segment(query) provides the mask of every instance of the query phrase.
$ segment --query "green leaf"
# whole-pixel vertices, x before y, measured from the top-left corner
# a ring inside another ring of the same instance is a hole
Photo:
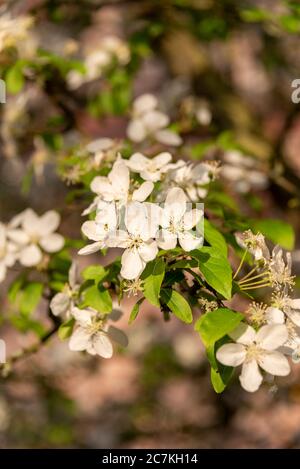
[[[61,340],[64,340],[70,337],[72,333],[75,322],[75,320],[76,319],[72,318],[62,324],[60,326],[58,330],[58,335]]]
[[[91,265],[84,269],[82,273],[82,277],[86,280],[94,280],[97,284],[101,281],[106,277],[107,273],[107,272],[103,266],[99,265]]]
[[[23,64],[21,62],[17,62],[11,67],[10,67],[6,74],[5,78],[7,90],[12,94],[16,94],[20,92],[22,89],[24,85],[24,80],[22,68],[23,68]]]
[[[33,312],[36,308],[41,299],[42,294],[43,290],[43,284],[38,282],[32,282],[34,283],[29,283],[24,289],[21,296],[20,303],[20,313],[23,315],[27,316]]]
[[[189,304],[183,296],[175,290],[171,289],[161,289],[161,296],[162,300],[168,307],[173,313],[179,319],[186,323],[191,323],[193,319],[192,312],[191,308]]]
[[[279,244],[284,248],[291,251],[294,247],[295,241],[295,234],[292,226],[284,221],[280,220],[272,219],[265,219],[263,220],[250,220],[250,226],[252,230],[256,232],[260,232],[269,239],[275,244]]]
[[[85,290],[84,295],[84,303],[81,307],[91,307],[102,313],[106,314],[112,312],[112,299],[109,292],[102,286],[93,285]]]
[[[205,346],[208,347],[214,344],[215,342],[223,337],[237,327],[237,326],[244,317],[241,313],[235,312],[227,308],[220,308],[218,309],[207,313],[200,317],[196,323],[195,330],[198,331]]]
[[[129,319],[128,324],[131,324],[136,318],[139,312],[139,309],[141,305],[144,300],[144,298],[139,299],[137,302],[133,307],[131,312],[130,315]]]
[[[226,257],[227,257],[228,251],[227,244],[224,238],[220,232],[206,219],[204,219],[204,236],[206,241],[213,247],[218,250],[218,252]]]
[[[232,376],[233,372],[234,371],[232,367],[224,367],[224,369],[222,373],[221,374],[219,370],[215,370],[212,366],[211,369],[211,382],[216,393],[222,393],[226,387],[229,381]]]
[[[148,263],[146,267],[141,276],[141,278],[144,282],[143,286],[143,290],[145,298],[152,304],[156,306],[160,307],[159,297],[160,295],[160,291],[162,283],[165,273],[165,264],[163,258],[157,258],[152,261]]]
[[[10,286],[8,292],[8,298],[11,303],[15,302],[17,297],[17,295],[22,288],[24,284],[25,279],[23,274],[19,275]]]
[[[199,268],[205,279],[208,284],[227,299],[230,299],[232,295],[232,271],[231,266],[227,259],[223,255],[218,253],[218,249],[214,247],[212,248],[207,247],[203,247],[199,250],[194,250],[190,253],[193,258],[197,259],[199,264]]]

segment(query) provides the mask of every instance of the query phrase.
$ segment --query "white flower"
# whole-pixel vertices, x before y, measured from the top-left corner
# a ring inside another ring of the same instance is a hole
[[[174,146],[180,145],[182,141],[179,135],[172,131],[166,128],[169,124],[169,117],[165,114],[158,110],[158,102],[156,97],[150,94],[145,94],[140,96],[134,101],[133,106],[132,119],[129,124],[127,130],[128,138],[134,142],[140,143],[148,137],[152,137],[161,143]]]
[[[271,258],[268,263],[268,268],[271,282],[275,289],[284,288],[288,288],[294,285],[294,277],[291,275],[292,271],[292,262],[291,253],[286,253],[286,259],[284,259],[284,255],[283,251],[279,246],[275,246],[275,248],[273,249]]]
[[[224,158],[225,164],[222,164],[221,173],[224,178],[235,183],[235,191],[242,193],[247,193],[253,188],[258,190],[265,189],[268,185],[268,177],[261,171],[254,168],[260,163],[253,158],[245,155],[236,150],[232,150],[225,153]]]
[[[84,61],[86,71],[85,75],[76,70],[70,71],[67,76],[67,81],[70,88],[75,89],[79,87],[83,84],[91,81],[100,78],[105,70],[112,64],[115,58],[120,65],[126,65],[130,58],[130,51],[126,43],[116,36],[105,36],[101,41],[96,50],[89,52]]]
[[[184,190],[185,193],[192,202],[196,202],[206,197],[208,191],[206,187],[212,180],[214,180],[218,173],[218,169],[217,164],[208,162],[203,162],[196,165],[191,164],[187,164],[183,161],[179,160],[174,168],[170,168],[171,170],[168,174],[165,183],[165,187],[177,186]]]
[[[0,283],[4,280],[6,275],[7,267],[12,267],[17,259],[17,247],[13,243],[9,241],[7,234],[7,228],[4,224],[0,222]]]
[[[277,323],[284,322],[285,315],[296,325],[300,328],[300,299],[291,299],[288,295],[284,293],[275,294],[272,299],[271,305],[268,309],[269,317],[273,322]]]
[[[42,250],[48,253],[52,253],[60,251],[64,244],[64,237],[61,235],[55,232],[59,225],[60,221],[60,216],[56,211],[50,210],[40,217],[31,209],[27,209],[18,216],[12,221],[12,226],[15,226],[20,223],[21,225],[21,229],[10,229],[8,234],[11,240],[20,246],[20,249],[18,258],[21,264],[27,267],[36,266],[41,262],[43,255]]]
[[[203,236],[196,236],[191,231],[199,222],[203,214],[203,210],[194,209],[187,211],[187,200],[185,194],[181,188],[171,188],[167,195],[164,207],[161,211],[160,225],[163,227],[159,234],[158,245],[163,249],[172,249],[176,247],[177,241],[177,237],[182,248],[186,251],[192,250],[203,244]]]
[[[128,200],[138,201],[142,202],[149,196],[153,189],[153,183],[149,181],[143,183],[138,189],[134,190],[131,195],[130,188],[130,175],[128,167],[123,159],[118,159],[114,164],[110,172],[107,177],[100,176],[96,176],[91,183],[91,190],[97,194],[97,196],[92,203],[83,213],[84,215],[94,210],[101,201],[110,202],[118,202],[120,206],[126,204]]]
[[[147,181],[157,182],[157,181],[161,180],[162,175],[166,173],[169,170],[170,166],[169,164],[172,159],[172,155],[168,152],[164,152],[159,154],[153,158],[148,158],[140,153],[134,153],[126,163],[130,170],[134,172],[138,172],[143,179]]]
[[[132,202],[126,207],[125,220],[124,219],[126,230],[118,230],[115,237],[109,237],[106,244],[110,247],[114,247],[125,248],[121,260],[122,267],[121,272],[122,277],[128,280],[132,280],[138,278],[144,269],[147,263],[155,258],[158,251],[157,244],[153,239],[157,231],[156,216],[157,218],[156,207],[151,204],[142,204],[138,202]],[[154,214],[151,216],[151,211]]]
[[[237,343],[225,344],[218,349],[216,356],[219,362],[227,366],[231,366],[235,367],[243,364],[240,379],[241,384],[244,389],[249,392],[255,392],[261,385],[263,378],[261,373],[259,367],[271,375],[280,376],[285,376],[289,374],[290,368],[287,358],[281,353],[277,349],[286,343],[288,336],[288,332],[285,325],[265,325],[256,333],[252,327],[242,322],[233,332],[228,335]]]
[[[238,233],[235,235],[237,243],[243,248],[248,250],[254,257],[257,262],[261,260],[265,262],[270,258],[270,253],[268,248],[266,244],[265,237],[261,233],[255,234],[250,230],[248,230],[243,233]]]
[[[113,348],[111,339],[123,346],[127,346],[128,341],[126,335],[120,330],[113,326],[107,324],[108,319],[115,321],[114,320],[118,319],[118,312],[114,311],[109,315],[104,316],[99,314],[97,311],[91,308],[81,309],[74,307],[72,310],[72,314],[76,321],[76,325],[69,342],[69,348],[73,351],[84,351],[84,350],[93,355],[99,354],[98,355],[104,358],[111,358],[113,354]]]
[[[77,281],[77,267],[75,262],[73,262],[70,268],[68,278],[68,283],[64,286],[63,290],[55,295],[52,299],[50,303],[50,308],[52,312],[55,316],[62,316],[67,319],[71,317],[73,309],[75,305],[75,300],[77,299],[80,286]]]
[[[81,249],[79,252],[80,255],[87,255],[95,252],[106,247],[105,242],[110,235],[115,234],[117,227],[117,215],[115,203],[102,202],[98,204],[98,212],[94,221],[92,220],[86,221],[82,226],[82,231],[88,239],[95,241]]]
[[[13,18],[10,14],[2,12],[0,19],[0,52],[6,48],[10,47],[14,47],[20,45],[28,36],[28,32],[33,23],[33,18],[27,15],[21,15]]]
[[[109,161],[114,160],[120,147],[119,142],[113,139],[109,138],[99,138],[89,143],[86,147],[86,151],[92,155],[93,159],[93,165],[95,168],[99,168],[101,164],[104,160]]]

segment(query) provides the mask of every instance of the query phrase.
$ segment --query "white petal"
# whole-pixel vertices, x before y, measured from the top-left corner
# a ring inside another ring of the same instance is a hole
[[[167,129],[162,129],[164,130],[159,130],[155,133],[155,137],[157,141],[165,145],[178,146],[182,144],[182,138],[176,133],[172,131]]]
[[[75,351],[81,351],[86,350],[89,344],[90,338],[90,334],[88,333],[86,329],[80,326],[75,329],[75,330],[72,334],[69,342],[69,346],[70,350]]]
[[[128,343],[128,338],[125,333],[121,330],[113,326],[109,326],[107,333],[112,340],[123,347],[127,347]]]
[[[149,224],[147,214],[147,210],[146,206],[139,202],[132,202],[127,205],[125,216],[125,224],[127,228],[129,233],[133,235],[140,235],[144,239],[149,239],[149,237],[147,238],[149,231]]]
[[[158,104],[158,100],[157,99],[154,95],[150,94],[147,93],[142,95],[135,99],[133,106],[134,111],[139,114],[142,114],[156,108]]]
[[[159,169],[168,164],[172,159],[172,155],[168,152],[162,152],[153,158],[152,163],[157,167],[155,168]]]
[[[91,153],[96,153],[99,151],[107,150],[113,146],[114,142],[114,140],[110,138],[100,138],[91,142],[86,146],[86,150]]]
[[[146,200],[153,190],[154,186],[153,182],[149,181],[145,181],[138,189],[134,191],[132,196],[132,200],[142,202]]]
[[[181,220],[187,208],[186,204],[187,200],[184,192],[181,188],[175,187],[168,191],[166,199],[164,208],[164,212],[166,212],[168,217],[172,217],[175,222],[177,222]]]
[[[157,243],[160,248],[166,250],[173,249],[176,247],[177,243],[177,235],[167,230],[163,229],[159,232],[158,236]]]
[[[142,120],[138,119],[134,119],[129,122],[126,132],[128,137],[131,141],[138,143],[141,142],[146,138],[147,132],[147,131]]]
[[[60,251],[63,247],[65,243],[65,240],[63,236],[57,233],[52,233],[40,239],[39,243],[42,248],[47,252],[50,253],[54,253]]]
[[[28,243],[30,239],[27,233],[24,231],[20,229],[12,229],[7,232],[7,237],[15,243],[21,245],[27,244]]]
[[[169,124],[169,117],[165,114],[159,111],[155,110],[148,112],[142,116],[142,120],[148,132],[156,132],[156,131],[165,127]]]
[[[36,234],[39,228],[39,218],[37,214],[31,209],[27,209],[24,213],[24,215],[22,219],[22,226],[26,233],[30,235],[32,234]]]
[[[42,253],[40,249],[37,245],[33,244],[31,244],[23,249],[20,253],[19,262],[24,266],[29,267],[37,265],[41,262],[42,258]]]
[[[287,329],[285,325],[266,325],[261,328],[258,332],[255,339],[257,343],[259,343],[262,348],[266,350],[274,350],[283,345],[287,341],[288,337],[288,333]]]
[[[85,222],[84,222],[81,228],[82,231],[85,236],[89,239],[95,241],[102,241],[105,236],[104,232],[103,231],[99,225],[94,221],[90,220]]]
[[[97,354],[103,358],[111,358],[113,354],[113,348],[111,342],[109,338],[106,333],[101,332],[97,332],[99,333],[94,334],[92,338],[92,345]]]
[[[183,224],[186,231],[191,229],[197,225],[201,219],[203,215],[203,211],[198,209],[194,209],[187,211],[184,215],[183,220]]]
[[[6,243],[6,228],[4,224],[0,222],[0,249],[3,249],[5,247]]]
[[[252,344],[255,339],[256,335],[256,333],[254,329],[250,326],[245,323],[241,322],[233,331],[229,333],[229,335],[232,339],[238,343],[246,345],[248,345]]]
[[[112,185],[114,189],[115,193],[123,193],[124,195],[128,193],[130,180],[129,174],[129,170],[124,160],[120,159],[115,162],[111,171],[108,176],[108,178],[112,184]]]
[[[57,230],[58,227],[60,223],[60,217],[59,213],[53,210],[49,210],[51,211],[48,211],[43,215],[39,218],[39,225],[38,232],[41,236],[45,236],[52,233]]]
[[[52,312],[55,316],[59,316],[65,314],[68,310],[70,306],[70,298],[67,294],[60,292],[55,295],[52,299],[50,303],[50,308]]]
[[[295,309],[300,310],[300,299],[291,299],[289,303],[290,307],[293,309]]]
[[[134,153],[127,162],[127,165],[132,171],[139,172],[145,169],[147,166],[150,160],[141,153]]]
[[[138,248],[139,256],[146,262],[148,262],[152,260],[156,257],[158,250],[157,244],[156,241],[150,241],[146,243],[144,243]]]
[[[96,252],[104,248],[104,243],[99,241],[94,243],[93,243],[83,247],[78,252],[79,255],[88,255]]]
[[[110,182],[106,177],[100,176],[96,176],[92,181],[90,186],[92,191],[99,195],[101,195],[105,200],[112,201],[114,198],[114,191],[112,186]]]
[[[187,252],[197,248],[203,245],[203,237],[199,236],[200,237],[195,236],[196,234],[195,232],[194,234],[187,232],[183,232],[185,233],[179,233],[179,243],[182,248]]]
[[[289,311],[287,314],[291,321],[299,327],[300,327],[300,311]]]
[[[258,362],[261,368],[273,375],[278,376],[287,376],[290,372],[290,366],[288,361],[286,357],[282,353],[275,351],[268,352],[263,354],[259,357]]]
[[[226,344],[222,346],[217,350],[216,357],[218,361],[224,365],[236,367],[244,362],[246,356],[246,352],[245,347],[241,344],[237,344],[229,343],[231,344]]]
[[[113,247],[126,248],[128,245],[129,240],[129,236],[127,232],[123,230],[118,230],[114,233],[109,235],[110,236],[106,239],[106,243],[107,247]]]
[[[131,280],[139,277],[144,268],[146,264],[141,258],[137,250],[132,250],[126,249],[123,254],[121,260],[122,267],[121,272],[122,277],[126,279]]]
[[[285,316],[283,312],[277,308],[273,307],[268,307],[266,310],[266,315],[267,323],[270,324],[284,324],[285,320]]]
[[[251,360],[253,361],[243,363],[242,372],[239,379],[240,379],[241,384],[244,389],[249,392],[254,392],[258,390],[262,382],[263,378],[259,370],[258,364],[255,360]]]
[[[72,315],[76,320],[82,327],[86,327],[92,324],[92,320],[91,318],[96,314],[97,314],[94,310],[88,309],[81,309],[75,306],[72,309]]]

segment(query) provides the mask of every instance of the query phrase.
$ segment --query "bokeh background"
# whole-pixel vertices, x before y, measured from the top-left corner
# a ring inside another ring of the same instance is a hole
[[[63,57],[72,44],[81,50],[96,48],[104,35],[112,34],[129,41],[137,62],[127,76],[119,78],[124,102],[144,92],[153,92],[161,98],[168,112],[176,119],[183,111],[178,102],[188,105],[191,96],[206,103],[211,111],[211,124],[185,130],[185,138],[195,144],[194,158],[202,157],[205,147],[202,143],[216,137],[236,141],[268,167],[269,185],[265,191],[252,191],[246,198],[235,192],[234,184],[228,184],[227,190],[244,211],[287,221],[294,226],[298,243],[293,254],[295,275],[300,275],[299,226],[300,162],[300,105],[291,101],[291,82],[300,76],[300,11],[298,3],[275,0],[238,1],[192,0],[88,1],[27,0],[4,2],[15,15],[30,13],[36,17],[34,31],[40,45]],[[129,335],[130,346],[108,361],[70,352],[65,342],[53,339],[36,354],[17,364],[9,377],[0,381],[0,447],[165,448],[300,448],[300,374],[296,367],[288,378],[280,380],[280,386],[266,385],[253,395],[245,393],[236,381],[220,396],[211,389],[207,360],[197,333],[175,319],[163,323],[158,310],[145,304],[135,323],[128,328],[128,314],[134,302],[130,299],[121,303],[124,314],[121,325]],[[67,187],[57,176],[53,162],[45,156],[37,138],[41,135],[45,142],[45,125],[57,125],[56,133],[71,138],[78,133],[88,140],[101,136],[124,137],[128,116],[98,99],[98,95],[107,96],[107,84],[100,79],[71,95],[51,76],[41,84],[35,77],[28,76],[25,90],[29,95],[26,110],[15,119],[21,107],[17,95],[8,95],[6,104],[1,104],[0,193],[0,219],[5,221],[28,205],[41,212],[54,207],[63,213],[62,232],[73,239],[79,238],[81,220],[79,207],[70,200],[66,203]],[[5,318],[8,311],[7,286],[17,273],[13,271],[1,288],[1,337],[7,341],[7,355],[35,341],[34,332],[19,333],[11,328]],[[7,156],[3,139],[10,114],[13,124],[11,131],[16,155]],[[41,304],[33,316],[47,324],[45,305]],[[100,258],[78,259],[81,267]],[[57,115],[66,119],[58,121],[50,118]]]

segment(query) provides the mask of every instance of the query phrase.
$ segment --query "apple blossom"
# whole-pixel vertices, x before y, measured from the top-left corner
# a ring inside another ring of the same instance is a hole
[[[160,224],[162,228],[159,233],[158,244],[162,249],[175,249],[178,239],[181,246],[186,252],[197,248],[203,243],[203,236],[196,236],[191,231],[199,222],[203,215],[203,211],[198,209],[194,209],[187,211],[187,199],[184,191],[180,188],[173,188],[168,191],[164,207],[161,211]]]
[[[68,283],[64,287],[62,292],[60,292],[53,296],[52,300],[50,302],[50,308],[52,312],[55,316],[61,316],[65,319],[69,319],[71,317],[73,308],[75,307],[75,301],[78,297],[79,291],[80,286],[77,281],[77,267],[75,262],[72,262],[69,272],[68,279]]]
[[[240,380],[242,386],[246,391],[251,392],[257,391],[261,384],[263,379],[259,367],[271,375],[280,376],[285,376],[289,374],[290,370],[289,364],[285,356],[277,350],[280,346],[284,345],[288,338],[288,332],[285,325],[265,325],[257,332],[250,326],[242,322],[234,331],[228,335],[237,343],[229,343],[222,346],[217,350],[216,356],[219,362],[228,366],[235,366],[243,365]]]
[[[109,320],[116,321],[119,317],[119,313],[113,310],[111,314],[104,316],[100,314],[95,310],[91,308],[81,309],[74,307],[72,310],[72,314],[76,322],[75,324],[75,328],[70,338],[69,345],[70,350],[75,351],[83,351],[85,350],[92,355],[96,355],[97,354],[103,358],[111,358],[113,354],[112,340],[124,347],[129,343],[126,336],[120,329],[108,324]]]

